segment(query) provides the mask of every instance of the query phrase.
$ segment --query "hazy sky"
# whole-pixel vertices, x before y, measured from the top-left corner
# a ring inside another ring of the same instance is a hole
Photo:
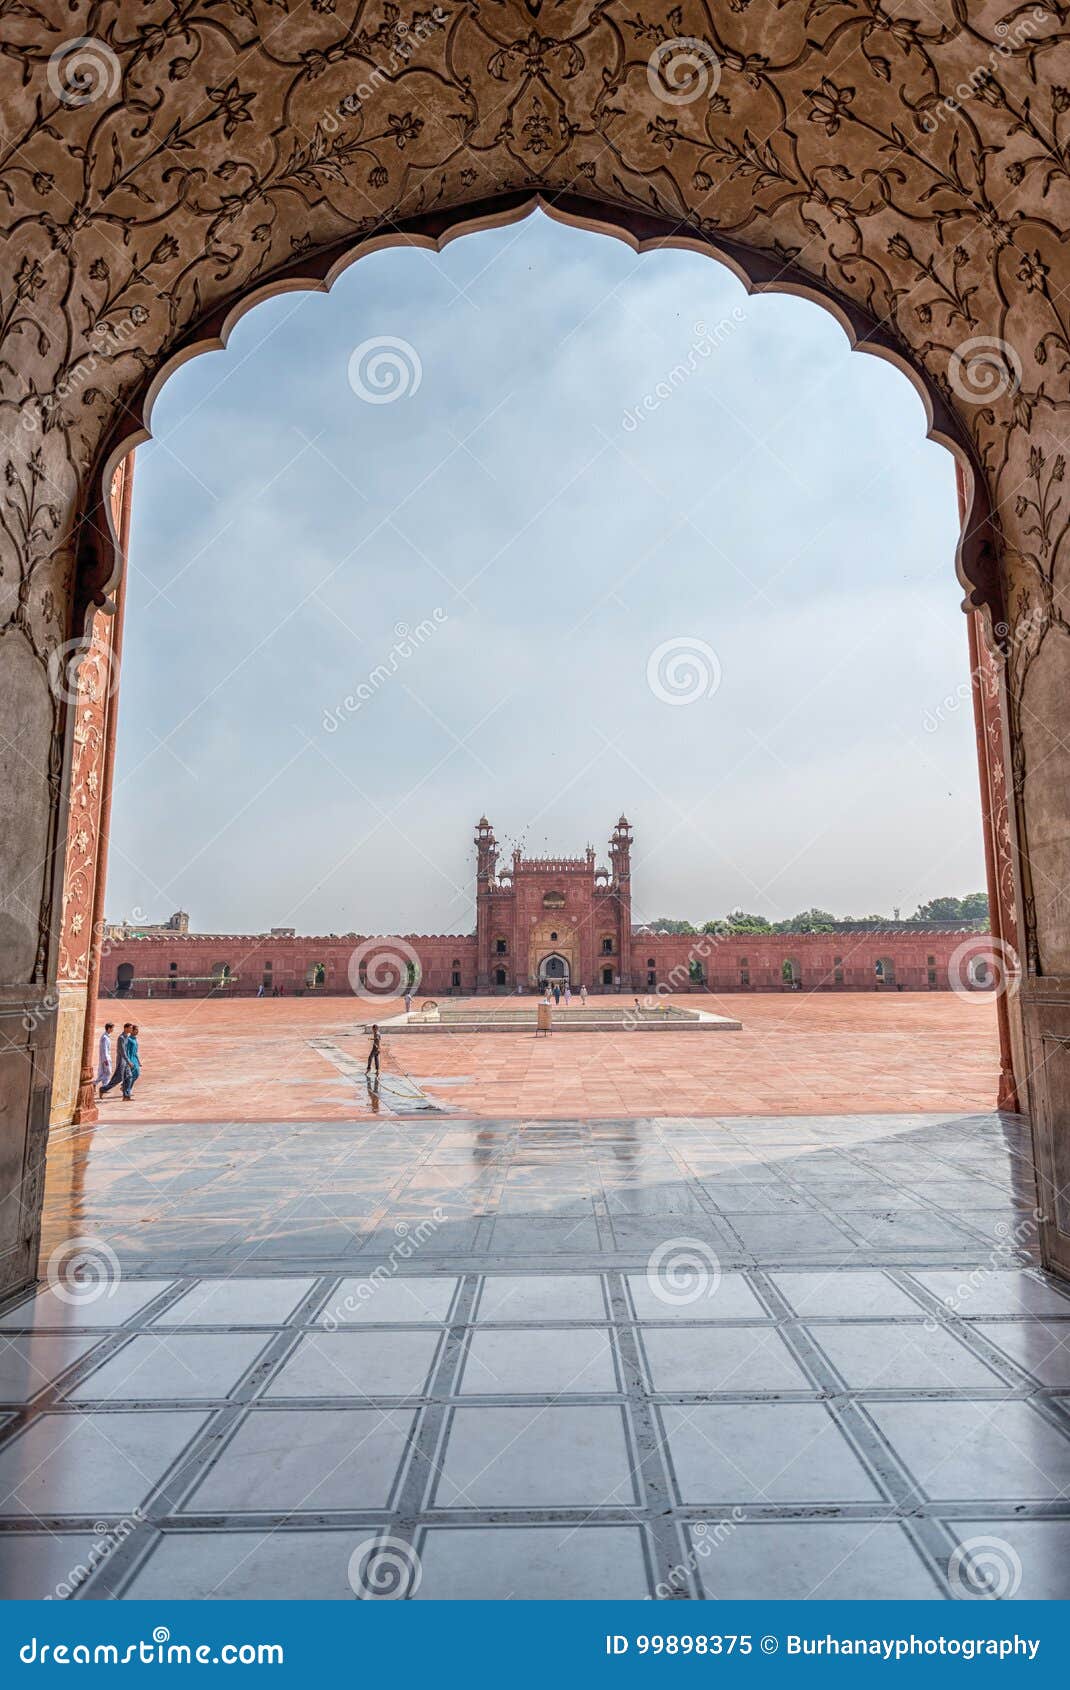
[[[923,407],[904,376],[857,353],[822,309],[791,297],[749,298],[724,267],[686,252],[635,256],[619,241],[563,229],[540,215],[512,228],[458,239],[440,256],[400,248],[361,259],[326,296],[283,295],[246,316],[223,353],[196,359],[173,376],[155,406],[155,437],[138,455],[107,913],[158,919],[183,906],[197,930],[468,932],[474,921],[472,826],[485,810],[507,852],[518,838],[534,854],[600,851],[622,809],[634,823],[634,915],[706,918],[739,906],[777,918],[815,904],[846,914],[884,911],[984,885],[964,621],[953,563],[957,527],[952,457],[925,439]],[[402,340],[393,397],[387,371],[358,347]]]

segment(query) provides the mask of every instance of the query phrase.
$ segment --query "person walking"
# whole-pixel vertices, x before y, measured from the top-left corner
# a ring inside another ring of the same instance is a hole
[[[580,990],[581,1006],[585,1008],[587,1003],[588,994],[586,984],[583,983]]]
[[[407,1015],[411,1014],[412,1004],[412,991],[406,990],[404,997],[405,1011]]]
[[[566,1009],[570,1006],[571,1000],[571,991],[570,984],[566,982],[564,990],[564,1000]]]
[[[124,1055],[124,1069],[122,1077],[122,1096],[125,1101],[130,1101],[133,1088],[141,1072],[138,1038],[139,1029],[137,1024],[132,1024],[126,1043]]]
[[[560,1004],[560,987],[556,983],[553,988],[553,997],[555,1006]]]
[[[373,1063],[377,1082],[380,1075],[381,1043],[381,1035],[378,1025],[372,1025],[372,1042],[366,1067],[366,1076],[370,1076]]]
[[[133,1023],[124,1023],[123,1028],[117,1039],[115,1067],[107,1083],[101,1088],[98,1101],[122,1082],[124,1065],[126,1060],[126,1048]]]
[[[115,1023],[107,1022],[100,1036],[98,1044],[98,1067],[95,1081],[99,1094],[110,1082],[113,1070],[113,1058],[111,1036]]]

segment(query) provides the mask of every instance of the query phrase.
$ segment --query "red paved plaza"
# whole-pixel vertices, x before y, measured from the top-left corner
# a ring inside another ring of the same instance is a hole
[[[379,1112],[389,1114],[422,1095],[452,1112],[469,1117],[572,1117],[875,1113],[993,1108],[999,1064],[993,999],[943,994],[791,995],[680,998],[680,1004],[741,1018],[743,1031],[707,1035],[653,1032],[594,1032],[535,1038],[533,1000],[531,1033],[427,1033],[386,1038]],[[371,1111],[362,1075],[368,1041],[360,1032],[368,1006],[342,998],[101,1003],[97,1021],[138,1016],[143,1072],[132,1102],[123,1104],[115,1090],[101,1106],[102,1121],[346,1120]],[[385,1000],[374,1011],[383,1023],[404,1006]]]

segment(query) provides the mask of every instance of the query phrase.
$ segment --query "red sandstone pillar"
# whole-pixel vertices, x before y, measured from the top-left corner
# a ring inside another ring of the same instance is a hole
[[[622,814],[612,835],[610,849],[616,907],[619,951],[618,974],[620,992],[630,992],[633,986],[632,963],[632,938],[630,868],[631,829],[626,817]]]
[[[72,1118],[74,1124],[89,1124],[99,1119],[95,1098],[96,1046],[95,1013],[100,980],[111,801],[113,786],[126,575],[131,516],[134,456],[130,452],[116,473],[122,479],[118,488],[113,487],[113,511],[123,568],[114,593],[115,608],[111,621],[110,659],[113,679],[105,701],[104,741],[97,821],[97,848],[91,917],[81,1069],[77,1101]]]
[[[982,825],[991,934],[996,949],[1004,959],[1010,951],[1018,959],[1019,953],[1003,740],[1003,680],[1000,660],[989,648],[979,610],[967,611],[968,644],[981,801]],[[997,1109],[1016,1112],[1019,1107],[1006,991],[1000,990],[996,999],[1000,1058]],[[963,469],[956,462],[956,480],[960,520],[964,520],[967,506]]]
[[[498,849],[491,825],[484,814],[477,825],[475,841],[477,854],[477,894],[476,921],[477,943],[476,988],[478,994],[490,991],[491,967],[490,951],[491,937],[490,908],[491,888],[496,876]]]

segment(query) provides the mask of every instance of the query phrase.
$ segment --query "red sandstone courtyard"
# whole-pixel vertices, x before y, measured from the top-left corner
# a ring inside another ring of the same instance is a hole
[[[544,1119],[630,1116],[804,1115],[988,1110],[994,1107],[998,1073],[996,1010],[992,997],[950,994],[790,994],[773,996],[684,996],[674,1002],[743,1020],[742,1030],[706,1036],[665,1032],[586,1032],[536,1039],[534,1001],[523,999],[533,1018],[531,1033],[412,1033],[385,1040],[383,1077],[376,1113],[404,1114],[423,1101],[463,1117]],[[335,1121],[367,1116],[374,1108],[362,1076],[369,1041],[360,1030],[372,1013],[385,1023],[404,1006],[393,999],[371,1007],[348,998],[100,1003],[97,1024],[137,1016],[144,1073],[130,1104],[113,1091],[101,1106],[101,1122]]]

